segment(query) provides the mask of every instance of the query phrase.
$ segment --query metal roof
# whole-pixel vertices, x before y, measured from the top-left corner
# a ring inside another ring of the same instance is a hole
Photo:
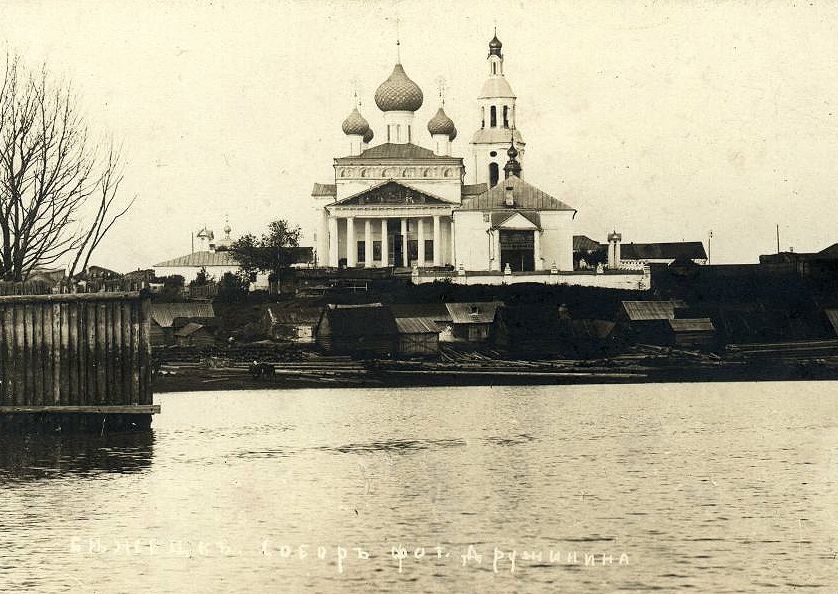
[[[485,183],[480,183],[476,184],[464,184],[462,188],[462,196],[476,196],[482,194],[488,190],[488,185]]]
[[[445,303],[453,323],[458,324],[485,323],[493,323],[497,310],[504,303],[496,301],[490,302]]]
[[[178,330],[174,332],[174,336],[183,337],[189,336],[199,330],[205,327],[204,325],[192,322],[190,322],[183,327]]]
[[[620,245],[620,256],[622,260],[679,259],[685,258],[690,260],[701,259],[707,260],[707,256],[702,242],[696,242],[643,243],[624,243]]]
[[[375,205],[426,206],[454,206],[455,204],[447,201],[442,198],[416,188],[400,181],[387,180],[328,205],[329,206],[362,205]]]
[[[154,268],[163,267],[205,267],[218,266],[237,267],[239,263],[230,251],[198,251],[190,254],[155,264]]]
[[[355,337],[368,336],[385,336],[398,334],[395,319],[390,308],[379,303],[374,304],[354,305],[328,305],[322,315],[328,319],[330,329],[333,336]]]
[[[675,318],[675,309],[679,304],[673,301],[622,301],[622,307],[629,320],[634,321],[663,320],[671,320]]]
[[[693,319],[671,319],[667,321],[674,332],[695,332],[699,331],[706,332],[714,332],[715,328],[711,319],[709,318],[697,318]]]
[[[534,225],[537,229],[541,230],[540,219],[538,212],[526,211],[498,211],[491,213],[491,228],[494,229],[502,227],[506,223],[515,215],[519,215]]]
[[[416,160],[428,160],[458,162],[462,162],[462,159],[453,157],[436,155],[432,150],[409,143],[402,144],[388,143],[384,143],[367,149],[357,156],[349,156],[336,158],[335,161],[343,163],[347,162],[356,161],[387,159]]]
[[[327,184],[315,183],[312,192],[311,196],[336,196],[337,191],[336,184]]]
[[[583,235],[573,235],[573,251],[595,251],[604,247],[603,245],[588,237]]]
[[[395,318],[397,329],[400,334],[437,334],[441,332],[440,328],[436,324],[431,318],[411,317],[409,318]]]
[[[214,309],[211,303],[152,303],[152,318],[160,327],[172,327],[175,318],[211,318],[215,317]]]
[[[575,211],[575,209],[516,176],[510,176],[510,178],[499,181],[497,185],[479,196],[464,198],[462,206],[458,209],[464,211],[523,210]],[[511,187],[515,206],[506,206],[506,187]]]

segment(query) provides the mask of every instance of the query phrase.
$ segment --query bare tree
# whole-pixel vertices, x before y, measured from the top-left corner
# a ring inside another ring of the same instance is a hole
[[[92,253],[115,223],[133,205],[133,199],[126,203],[119,200],[119,189],[123,176],[120,150],[111,142],[102,144],[91,142],[85,118],[80,114],[70,86],[52,82],[45,67],[38,72],[27,71],[18,56],[7,54],[0,94],[0,280],[24,281],[35,268],[69,262],[69,276],[86,268]]]

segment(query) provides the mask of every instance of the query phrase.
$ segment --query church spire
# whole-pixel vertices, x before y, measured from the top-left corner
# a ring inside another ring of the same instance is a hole
[[[515,147],[514,138],[514,132],[510,142],[510,146],[507,152],[509,158],[504,168],[506,180],[513,175],[520,178],[522,168],[521,164],[517,161],[518,151]]]

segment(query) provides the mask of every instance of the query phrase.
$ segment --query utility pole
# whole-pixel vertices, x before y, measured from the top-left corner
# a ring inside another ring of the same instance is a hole
[[[779,224],[776,224],[776,234],[777,250],[777,254],[781,253],[780,252],[780,239],[779,228]]]
[[[713,229],[709,230],[708,238],[707,253],[707,260],[708,266],[711,262],[711,240],[713,237]]]

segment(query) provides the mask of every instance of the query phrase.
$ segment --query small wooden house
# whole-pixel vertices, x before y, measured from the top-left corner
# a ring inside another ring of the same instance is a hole
[[[316,344],[325,352],[370,356],[389,356],[397,352],[399,335],[395,319],[390,308],[379,303],[360,305],[327,305],[322,311],[315,333]]]
[[[195,322],[189,322],[173,332],[175,344],[179,346],[206,346],[215,344],[215,338],[211,328],[202,324]]]
[[[261,320],[262,330],[265,336],[272,340],[308,344],[313,343],[315,330],[320,317],[320,310],[311,308],[303,309],[291,309],[287,307],[283,307],[279,304],[271,304],[266,307]]]
[[[416,317],[414,318],[396,318],[396,324],[398,331],[398,354],[404,356],[436,356],[439,352],[439,339],[441,331],[433,319]]]
[[[670,337],[672,344],[679,347],[709,349],[715,346],[716,342],[716,330],[710,318],[696,318],[692,319],[670,319],[668,322],[670,329]]]
[[[176,344],[175,331],[190,322],[197,322],[210,327],[215,317],[214,309],[211,303],[162,303],[158,302],[152,304],[152,316],[150,334],[152,347]],[[177,319],[179,324],[174,324]]]
[[[685,307],[684,302],[669,300],[671,301],[622,301],[617,317],[618,332],[624,338],[634,342],[657,344],[668,344],[671,340],[671,330],[668,321],[676,318],[676,309]]]
[[[446,303],[451,320],[453,335],[455,340],[476,343],[488,342],[493,336],[498,308],[504,304],[494,300],[492,302],[480,302]]]

